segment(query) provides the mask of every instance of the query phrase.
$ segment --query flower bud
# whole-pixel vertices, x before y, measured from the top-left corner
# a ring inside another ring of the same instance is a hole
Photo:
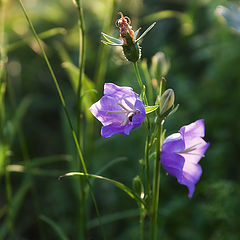
[[[123,51],[124,55],[128,61],[135,62],[136,62],[140,59],[141,55],[141,51],[140,47],[138,43],[134,41],[133,40],[129,33],[127,33],[126,38],[126,44],[123,45]]]
[[[160,104],[160,115],[162,115],[163,116],[168,114],[172,108],[174,104],[174,98],[175,100],[174,91],[171,89],[167,89],[162,95],[160,99],[159,106]]]
[[[139,176],[136,176],[133,180],[133,189],[136,194],[142,198],[144,197],[144,190],[142,182]]]
[[[152,77],[158,79],[167,74],[170,67],[170,63],[166,58],[164,53],[162,52],[157,52],[152,58],[152,62],[151,66],[150,71],[152,75]]]

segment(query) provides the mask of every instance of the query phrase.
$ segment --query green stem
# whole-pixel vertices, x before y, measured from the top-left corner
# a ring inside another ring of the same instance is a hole
[[[99,210],[96,201],[95,196],[94,196],[92,187],[89,180],[87,176],[87,170],[86,166],[78,140],[77,136],[74,130],[72,122],[68,111],[66,105],[62,92],[59,85],[52,68],[46,54],[44,49],[43,48],[39,38],[31,21],[27,13],[21,0],[16,0],[18,1],[33,34],[37,42],[45,61],[47,65],[54,82],[65,114],[74,140],[74,142],[76,146],[78,155],[80,159],[84,174],[90,189],[92,199],[98,216],[99,222],[104,239],[105,239],[105,235],[103,230],[102,227]]]
[[[133,63],[135,72],[137,77],[138,83],[141,89],[142,92],[144,90],[144,88],[140,75],[138,67],[137,62],[135,62]]]
[[[159,196],[160,184],[160,159],[162,140],[162,126],[163,122],[162,120],[158,127],[157,132],[156,151],[156,156],[154,168],[153,185],[153,194],[152,209],[150,217],[151,217],[151,223],[150,221],[151,230],[151,234],[150,238],[151,240],[155,240],[157,235],[156,230],[157,225],[158,209]]]
[[[81,94],[82,90],[83,78],[85,62],[85,27],[83,13],[83,9],[80,0],[77,4],[78,17],[79,33],[79,75],[77,91],[77,127],[78,139],[79,145],[83,147],[82,142],[81,116],[82,112],[82,101]],[[85,183],[84,178],[80,178],[80,202],[79,206],[80,210],[80,224],[79,231],[81,240],[82,239],[86,239],[87,235],[86,220],[86,205],[85,200],[86,202]],[[80,160],[78,166],[79,167],[81,172],[81,165]]]
[[[7,58],[5,50],[5,38],[4,40],[5,34],[5,2],[2,0],[0,0],[0,16],[1,14],[0,23],[0,108],[1,106],[0,113],[0,142],[3,153],[2,154],[4,158],[4,170],[6,186],[7,212],[7,221],[9,229],[9,234],[11,239],[15,239],[14,226],[13,212],[12,205],[12,190],[11,186],[10,175],[7,169],[7,166],[9,162],[7,155],[7,150],[8,150],[6,137],[4,133],[5,121],[5,110],[4,106],[5,88],[4,84],[6,84],[6,73],[5,69],[6,65],[5,65]]]
[[[146,185],[148,196],[149,198],[151,195],[151,191],[150,178],[149,161],[149,152],[150,148],[149,147],[150,135],[149,130],[150,126],[149,121],[147,121],[148,127],[147,133],[147,137],[145,145],[145,169],[146,181]]]
[[[140,240],[144,240],[145,239],[144,234],[144,220],[145,216],[142,212],[142,209],[140,209]]]
[[[81,102],[81,93],[83,81],[84,68],[85,62],[85,27],[83,15],[82,5],[79,0],[79,4],[77,4],[77,8],[79,20],[78,19],[79,31],[79,75],[77,91],[77,116],[78,134],[78,138],[80,146],[81,146]]]

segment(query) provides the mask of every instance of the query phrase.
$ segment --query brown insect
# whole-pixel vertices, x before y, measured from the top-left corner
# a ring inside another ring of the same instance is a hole
[[[122,12],[117,13],[122,17],[116,21],[115,24],[120,30],[120,35],[122,38],[125,45],[127,43],[126,40],[127,33],[129,33],[129,34],[134,41],[134,31],[132,30],[131,21],[129,17],[125,16],[123,16]]]

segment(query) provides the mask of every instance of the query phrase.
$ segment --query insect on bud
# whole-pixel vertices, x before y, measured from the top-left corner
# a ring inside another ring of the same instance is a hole
[[[160,99],[159,106],[160,104],[160,115],[165,116],[163,115],[168,115],[168,114],[172,108],[174,104],[175,97],[174,92],[172,89],[167,89],[162,95]]]

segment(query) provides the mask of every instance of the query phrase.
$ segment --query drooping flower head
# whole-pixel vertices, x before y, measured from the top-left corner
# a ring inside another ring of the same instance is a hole
[[[89,109],[92,113],[103,125],[101,132],[102,137],[109,137],[117,133],[129,135],[130,131],[135,128],[141,125],[144,120],[145,116],[145,108],[143,103],[137,94],[129,87],[120,87],[112,83],[105,83],[104,88],[104,96],[97,102],[92,105]]]
[[[202,173],[201,167],[198,163],[203,156],[205,152],[210,145],[202,139],[205,135],[205,131],[204,120],[198,120],[190,124],[181,128],[178,133],[173,134],[167,137],[164,142],[162,146],[161,153],[161,162],[165,170],[171,175],[176,177],[179,183],[187,186],[189,190],[188,196],[190,199],[193,195],[195,189],[195,185],[199,180]]]

